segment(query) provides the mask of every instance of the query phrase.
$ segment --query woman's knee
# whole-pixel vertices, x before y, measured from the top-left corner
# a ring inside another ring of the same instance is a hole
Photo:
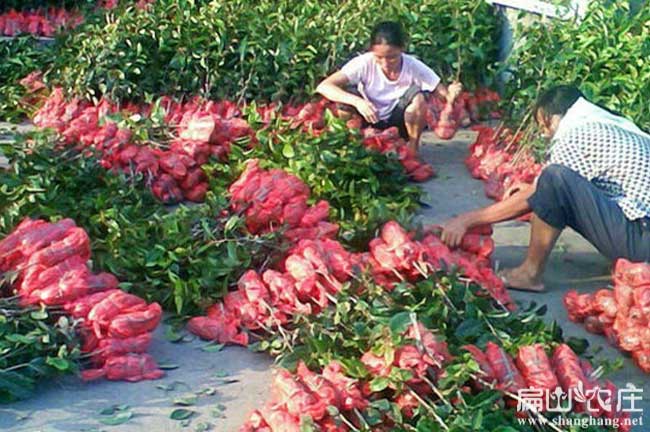
[[[417,93],[411,102],[406,108],[405,113],[410,114],[423,114],[426,109],[426,101],[424,95],[421,93]]]

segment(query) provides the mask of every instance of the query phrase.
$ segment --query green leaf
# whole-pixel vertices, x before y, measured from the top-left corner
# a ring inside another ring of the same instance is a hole
[[[128,410],[131,406],[124,404],[121,404],[117,405],[113,405],[110,407],[102,409],[99,413],[101,415],[112,415],[119,411],[124,411]]]
[[[195,405],[198,399],[199,398],[195,395],[189,395],[182,397],[175,399],[174,399],[173,403],[174,405],[187,406],[191,406]]]
[[[373,379],[370,383],[370,389],[374,392],[378,392],[382,391],[387,388],[390,383],[389,379],[385,377],[382,377],[378,376]]]
[[[103,417],[99,418],[99,422],[103,424],[113,426],[122,424],[128,422],[133,416],[133,412],[130,410],[122,410],[124,411],[119,411],[112,415],[107,417]]]
[[[194,411],[183,408],[178,408],[180,409],[176,409],[170,414],[170,418],[177,421],[186,420],[192,417],[196,412]]]
[[[589,342],[585,339],[583,338],[579,338],[571,337],[566,342],[576,354],[580,355],[584,354],[589,346]]]
[[[173,370],[179,368],[179,365],[174,363],[168,362],[161,362],[163,363],[159,363],[158,366],[161,370]]]
[[[212,353],[221,351],[224,348],[225,344],[220,344],[210,343],[202,346],[201,349],[203,351]]]
[[[282,154],[285,158],[290,159],[295,157],[295,152],[293,146],[289,143],[288,142],[283,145],[282,152]]]
[[[55,368],[60,371],[66,371],[71,369],[72,368],[72,364],[67,360],[62,358],[56,357],[48,357],[46,360],[46,364],[47,364]]]
[[[49,315],[48,314],[46,310],[42,309],[41,310],[32,312],[30,313],[30,317],[36,320],[42,320],[47,319]]]
[[[470,318],[461,322],[461,324],[456,328],[455,333],[457,337],[462,338],[475,337],[479,337],[485,330],[483,322],[477,319]]]
[[[392,332],[396,334],[401,334],[407,331],[411,323],[410,312],[400,312],[395,315],[390,319],[389,326]]]
[[[174,331],[174,330],[171,326],[167,326],[165,330],[164,336],[166,340],[172,343],[176,343],[182,341],[183,337],[184,337],[183,333]]]

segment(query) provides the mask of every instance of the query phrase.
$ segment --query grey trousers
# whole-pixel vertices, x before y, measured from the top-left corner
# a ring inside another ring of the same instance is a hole
[[[632,221],[627,218],[618,204],[592,183],[574,171],[562,165],[553,164],[545,168],[538,179],[536,192],[527,200],[533,212],[546,223],[558,229],[562,229],[569,226],[579,233],[591,243],[608,259],[625,258],[634,262],[650,261],[650,218],[645,218]]]

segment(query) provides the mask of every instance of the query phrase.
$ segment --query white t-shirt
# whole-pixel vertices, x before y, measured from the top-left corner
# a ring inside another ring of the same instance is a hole
[[[347,77],[351,85],[357,86],[361,84],[366,95],[371,103],[377,108],[379,120],[387,120],[399,99],[412,84],[419,86],[422,91],[433,91],[440,82],[440,77],[431,69],[415,57],[407,54],[402,54],[402,66],[399,78],[394,81],[389,80],[376,62],[373,53],[368,52],[353,59],[343,66],[341,70]]]

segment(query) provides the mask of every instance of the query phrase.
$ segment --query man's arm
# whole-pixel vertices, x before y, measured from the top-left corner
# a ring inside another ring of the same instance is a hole
[[[343,72],[338,71],[328,77],[317,86],[316,92],[320,94],[329,100],[334,102],[346,104],[355,107],[360,114],[370,123],[375,123],[379,120],[376,109],[371,103],[363,98],[344,90],[349,83],[347,76]]]
[[[532,196],[535,191],[535,185],[530,185],[526,184],[521,186],[520,190],[506,199],[502,201],[483,208],[462,214],[446,222],[442,226],[442,230],[441,239],[444,243],[453,248],[458,246],[467,230],[475,226],[487,224],[491,224],[515,218],[527,213],[531,210],[527,200]]]

